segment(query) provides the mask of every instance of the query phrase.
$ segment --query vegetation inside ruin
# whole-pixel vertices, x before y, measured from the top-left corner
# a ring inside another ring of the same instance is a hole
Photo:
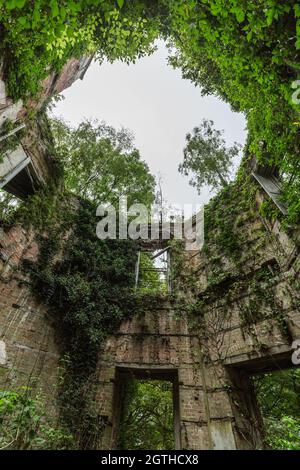
[[[140,256],[139,269],[137,281],[137,290],[141,295],[145,295],[150,294],[150,295],[167,294],[168,292],[168,263],[165,252],[163,256],[158,259],[153,258],[154,254],[151,252],[145,252],[141,251]]]
[[[49,310],[49,321],[54,324],[59,340],[63,357],[61,365],[61,378],[58,392],[60,408],[60,416],[53,433],[59,438],[58,430],[62,428],[62,437],[67,436],[67,442],[60,441],[57,445],[79,448],[93,448],[97,443],[103,426],[104,420],[94,405],[95,376],[98,357],[105,339],[109,333],[113,333],[123,319],[128,318],[138,310],[138,300],[134,292],[135,270],[137,255],[137,244],[132,240],[98,240],[95,229],[98,221],[96,214],[96,205],[86,200],[80,200],[77,208],[72,200],[64,195],[65,199],[46,207],[45,195],[37,195],[18,211],[19,220],[34,222],[34,216],[38,215],[36,222],[47,232],[41,232],[37,237],[39,248],[39,256],[37,261],[24,263],[24,273],[30,276],[28,283],[36,296],[46,304]],[[13,433],[15,424],[24,417],[19,412],[24,399],[21,391],[8,407],[12,410],[12,418],[6,432]],[[30,443],[30,448],[40,448],[37,444],[42,437],[38,434]],[[32,387],[32,394],[26,394],[35,408],[35,387]],[[13,448],[19,444],[15,434],[15,440],[12,444]],[[49,219],[54,206],[55,219]],[[3,420],[1,424],[8,427],[7,420]],[[4,393],[4,406],[8,398]],[[30,415],[27,422],[32,425]]]
[[[154,198],[154,178],[133,145],[131,135],[125,130],[118,132],[104,124],[93,127],[91,123],[84,122],[74,131],[63,123],[55,121],[53,125],[54,147],[56,157],[63,171],[64,182],[40,191],[16,207],[12,207],[3,199],[3,207],[6,212],[6,224],[20,222],[26,227],[34,227],[37,232],[39,255],[37,261],[24,263],[24,273],[29,276],[29,284],[35,295],[48,306],[50,322],[54,322],[62,349],[61,377],[59,386],[60,416],[56,428],[50,429],[58,439],[56,445],[60,447],[91,448],[97,445],[105,420],[94,405],[94,397],[96,366],[103,342],[109,333],[113,333],[122,320],[139,311],[139,297],[135,290],[135,270],[138,246],[134,240],[100,240],[96,233],[96,227],[101,218],[96,216],[97,204],[109,202],[116,204],[120,196],[128,194],[129,203],[142,202],[149,205]],[[4,403],[12,412],[8,433],[14,434],[16,422],[24,417],[20,416],[21,404],[29,400],[33,407],[40,408],[33,391],[26,393],[26,399],[21,390],[13,392],[12,400],[4,393]],[[39,449],[38,441],[42,443],[42,435],[37,434],[29,443],[26,432],[21,445]],[[86,180],[88,174],[96,181],[89,185]],[[21,438],[15,438],[14,446],[18,446]],[[84,158],[88,147],[90,159]],[[32,425],[31,414],[28,418],[28,425]],[[7,420],[3,420],[2,425],[8,426]],[[135,191],[131,190],[134,183]]]
[[[48,306],[55,320],[66,348],[67,359],[60,395],[62,420],[74,434],[79,447],[84,448],[92,448],[97,442],[101,428],[102,418],[93,406],[94,377],[99,353],[107,334],[112,333],[124,318],[129,318],[137,307],[134,296],[134,277],[137,249],[133,240],[98,240],[95,229],[97,223],[96,214],[96,206],[86,201],[80,201],[80,205],[70,225],[71,233],[62,248],[61,244],[62,236],[61,228],[49,232],[45,238],[41,238],[39,243],[40,251],[38,262],[26,267],[31,271],[31,280],[35,292]],[[56,258],[62,249],[61,260]]]
[[[173,410],[173,387],[171,382],[160,380],[138,380],[133,378],[127,381],[124,392],[123,405],[119,434],[120,441],[118,447],[119,449],[134,450],[171,450],[175,448],[174,437]]]
[[[32,449],[41,450],[61,450],[72,447],[73,437],[71,433],[66,429],[58,426],[56,422],[51,416],[49,412],[45,410],[45,398],[40,395],[32,394],[32,390],[28,387],[21,387],[15,391],[0,390],[0,446],[1,450],[9,449],[28,450]]]
[[[256,206],[257,187],[251,176],[247,175],[245,167],[241,166],[237,175],[236,180],[225,186],[210,202],[205,208],[204,230],[205,236],[205,243],[201,251],[201,263],[206,268],[202,275],[198,263],[191,263],[188,256],[184,254],[181,244],[173,243],[172,276],[176,281],[176,288],[173,294],[174,308],[179,312],[185,311],[192,324],[198,325],[204,340],[221,332],[232,314],[230,306],[236,297],[246,291],[248,298],[247,303],[240,302],[239,313],[242,328],[250,334],[255,348],[261,352],[266,346],[258,337],[254,325],[257,321],[274,320],[287,342],[291,342],[288,320],[283,312],[282,303],[276,294],[276,276],[281,272],[277,260],[283,259],[285,255],[278,246],[276,238],[266,226]],[[252,260],[263,257],[265,250],[269,250],[274,243],[276,247],[276,259],[253,270]],[[299,299],[297,282],[291,280],[290,287],[293,298],[293,308],[298,309]],[[210,329],[206,322],[205,313],[208,308],[213,308],[215,313],[215,322]],[[277,212],[274,221],[278,216]]]
[[[265,427],[265,440],[267,445],[272,449],[291,450],[300,450],[300,368],[294,368],[292,369],[280,370],[276,372],[253,376],[253,383],[258,403],[263,419]]]
[[[156,38],[163,38],[170,47],[169,63],[182,71],[183,77],[192,81],[203,95],[214,94],[247,117],[248,139],[241,167],[234,182],[228,182],[231,158],[237,154],[237,147],[223,148],[218,167],[209,162],[206,180],[217,188],[224,186],[206,208],[205,219],[206,243],[202,253],[210,261],[205,281],[197,279],[197,268],[186,269],[182,246],[173,244],[174,261],[172,268],[178,291],[184,285],[184,296],[174,292],[173,298],[180,314],[185,313],[198,325],[204,341],[224,325],[230,302],[237,292],[248,287],[249,304],[240,308],[242,327],[252,335],[254,348],[261,351],[267,346],[258,339],[252,325],[257,320],[273,319],[285,335],[289,334],[282,307],[275,298],[272,278],[276,273],[276,265],[263,267],[250,276],[242,250],[248,234],[239,229],[246,222],[254,221],[256,185],[247,166],[254,155],[262,165],[275,169],[281,180],[283,199],[288,207],[286,227],[299,222],[300,206],[299,139],[300,132],[299,95],[300,6],[298,1],[262,0],[241,1],[233,0],[108,0],[72,0],[56,1],[0,0],[0,48],[7,91],[14,101],[22,99],[29,110],[42,91],[42,81],[52,74],[58,74],[70,58],[93,54],[97,61],[120,59],[129,62],[153,52]],[[32,225],[38,230],[39,260],[24,265],[24,272],[30,276],[30,285],[37,296],[45,303],[61,337],[63,355],[59,396],[61,411],[58,425],[46,422],[39,399],[33,399],[27,391],[2,392],[0,396],[0,425],[5,431],[0,443],[4,447],[12,443],[17,448],[96,448],[106,420],[97,409],[95,398],[98,358],[107,335],[114,332],[122,320],[144,310],[148,303],[135,292],[135,267],[138,247],[133,240],[99,240],[95,232],[97,203],[115,203],[121,195],[128,195],[129,203],[142,202],[149,206],[154,199],[154,179],[133,143],[132,136],[125,130],[117,131],[103,123],[84,122],[74,129],[58,120],[51,122],[56,147],[52,149],[65,172],[61,183],[36,194],[19,207],[11,197],[4,194],[0,196],[0,206],[7,224],[11,221]],[[171,433],[170,390],[161,385],[132,382],[129,389],[131,400],[124,415],[123,448],[174,448]],[[254,380],[267,431],[266,441],[272,448],[299,449],[299,373],[268,375]],[[181,168],[184,173],[192,169],[195,176],[194,185],[200,188],[203,183],[203,160],[186,159]],[[204,306],[216,301],[218,303],[212,332],[201,316]],[[272,201],[266,198],[260,207],[260,217],[282,219]],[[203,147],[198,128],[188,139],[186,158],[195,147],[199,158]],[[272,237],[267,229],[257,228],[257,243],[253,248],[257,254]],[[165,422],[157,421],[153,414],[153,406],[160,392],[159,406]],[[2,152],[14,149],[19,137],[14,136],[3,143]],[[158,279],[156,273],[147,273],[145,295]],[[144,419],[143,437],[132,432],[140,419]],[[2,129],[5,135],[12,127],[8,121]],[[152,260],[146,259],[143,267],[152,266]],[[299,298],[294,294],[295,307],[299,308]],[[149,301],[152,306],[157,300],[156,293]],[[291,289],[299,290],[299,286],[291,285]]]
[[[1,33],[1,48],[4,59],[4,70],[9,93],[12,97],[25,99],[38,93],[42,79],[52,71],[57,73],[70,57],[79,57],[83,54],[94,54],[95,59],[101,62],[106,57],[110,62],[117,59],[132,61],[152,52],[155,39],[160,37],[166,40],[170,47],[170,63],[182,70],[183,77],[199,85],[201,94],[213,94],[230,104],[235,111],[243,112],[247,118],[249,138],[249,152],[265,165],[278,167],[283,181],[284,197],[289,207],[289,221],[294,222],[298,221],[300,185],[298,160],[299,146],[299,86],[300,10],[298,0],[259,0],[243,2],[235,0],[178,0],[135,1],[131,0],[78,0],[52,1],[38,0],[33,3],[26,0],[1,1],[0,17]]]
[[[134,136],[126,129],[117,130],[103,122],[100,123],[96,121],[91,122],[87,120],[82,122],[75,128],[58,119],[51,119],[50,123],[56,147],[56,157],[64,169],[64,182],[66,189],[75,195],[92,201],[96,203],[106,203],[118,208],[120,196],[126,196],[128,208],[135,203],[143,203],[149,208],[154,199],[155,187],[155,178],[151,175],[148,165],[142,160],[139,152],[134,143]]]
[[[192,134],[188,133],[186,136],[186,145],[184,149],[184,160],[179,166],[179,171],[183,174],[187,176],[191,175],[190,184],[196,188],[200,194],[202,186],[207,185],[211,188],[216,190],[226,187],[229,183],[232,172],[234,158],[238,156],[240,149],[240,145],[236,143],[231,147],[227,148],[225,140],[222,135],[224,132],[214,128],[214,123],[210,120],[204,119],[199,127],[194,128]]]

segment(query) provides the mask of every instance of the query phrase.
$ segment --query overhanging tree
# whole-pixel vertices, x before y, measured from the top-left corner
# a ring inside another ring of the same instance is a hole
[[[0,1],[0,48],[4,61],[3,68],[7,87],[11,97],[24,99],[37,94],[41,81],[52,71],[59,72],[66,61],[71,57],[93,52],[100,62],[105,58],[111,61],[118,59],[130,61],[152,52],[154,40],[160,36],[169,41],[174,53],[172,63],[183,70],[183,75],[201,87],[203,94],[215,94],[227,102],[236,110],[246,114],[249,129],[248,150],[264,164],[272,166],[276,164],[289,179],[284,189],[284,195],[288,203],[290,220],[296,221],[300,212],[298,155],[299,151],[299,104],[292,102],[293,83],[299,79],[300,21],[300,9],[298,0],[181,0],[81,0],[75,1],[39,0],[32,2],[21,0]]]
[[[121,449],[134,450],[174,450],[173,408],[173,403],[172,384],[167,381],[151,380],[147,381],[143,380],[132,379],[126,383],[120,434],[119,432]]]
[[[65,182],[66,188],[75,194],[91,200],[97,203],[107,203],[117,206],[120,196],[127,196],[129,206],[134,203],[142,203],[149,207],[154,199],[155,179],[151,174],[147,165],[141,158],[139,151],[134,146],[133,135],[126,129],[116,130],[103,122],[82,121],[76,128],[72,128],[62,121],[57,119],[52,119],[52,126],[58,157],[64,168]]]
[[[223,131],[215,130],[213,121],[204,119],[200,126],[194,128],[192,134],[188,133],[186,137],[187,144],[184,150],[184,161],[179,166],[179,171],[183,174],[187,176],[191,175],[190,184],[196,187],[199,193],[203,185],[208,185],[215,189],[222,187],[226,187],[228,184],[234,158],[239,154],[240,149],[240,145],[236,143],[231,147],[227,147],[223,136]]]

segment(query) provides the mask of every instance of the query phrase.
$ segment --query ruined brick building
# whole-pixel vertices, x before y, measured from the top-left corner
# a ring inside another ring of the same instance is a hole
[[[294,232],[287,235],[278,221],[269,222],[260,215],[259,206],[267,196],[278,202],[278,187],[273,176],[262,169],[253,167],[252,183],[255,190],[255,205],[247,212],[241,209],[233,224],[240,241],[238,269],[227,254],[222,251],[214,237],[204,243],[210,243],[210,250],[188,251],[183,263],[192,270],[192,279],[186,288],[184,276],[178,280],[178,287],[186,294],[191,289],[198,300],[197,320],[191,322],[184,310],[178,315],[181,306],[167,297],[144,314],[123,323],[118,331],[108,339],[97,365],[97,394],[96,401],[99,415],[105,418],[106,425],[98,449],[115,449],[117,441],[122,395],[122,380],[129,374],[142,378],[162,378],[172,381],[174,394],[174,428],[176,449],[253,449],[262,447],[262,425],[250,379],[253,374],[292,366],[292,341],[300,337],[299,284],[300,259],[299,250],[299,233]],[[28,383],[29,377],[36,377],[51,405],[55,407],[54,397],[59,373],[60,346],[45,306],[35,298],[26,284],[20,266],[24,259],[33,259],[38,255],[34,231],[16,225],[7,229],[0,226],[0,378],[2,388]],[[0,167],[1,187],[21,198],[33,193],[38,187],[49,184],[55,171],[55,165],[47,147],[47,138],[38,125],[33,124],[25,130],[18,148],[6,156]],[[60,76],[51,76],[45,81],[41,100],[31,106],[38,107],[55,92],[59,92],[78,78],[82,77],[91,59],[83,57],[82,61],[70,61]],[[5,84],[1,81],[0,120],[9,117],[15,122],[16,133],[23,126],[25,113],[22,102],[12,103],[5,94]],[[233,207],[224,205],[223,215]],[[216,211],[224,201],[216,201]]]

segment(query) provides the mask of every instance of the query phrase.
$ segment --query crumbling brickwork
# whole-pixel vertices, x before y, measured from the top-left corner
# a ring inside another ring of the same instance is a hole
[[[43,393],[49,396],[49,404],[51,403],[57,381],[58,365],[60,354],[58,344],[55,340],[55,332],[47,315],[46,307],[33,297],[21,268],[22,261],[26,259],[34,259],[37,254],[37,247],[33,232],[24,230],[19,224],[7,232],[0,227],[0,269],[1,275],[0,298],[0,327],[1,331],[0,340],[0,378],[1,388],[10,389],[31,385],[37,380],[37,389],[42,389]]]
[[[209,447],[209,438],[206,423],[205,403],[202,398],[203,389],[201,357],[197,335],[190,331],[184,318],[177,320],[171,307],[168,303],[164,303],[161,308],[151,309],[141,317],[136,317],[123,323],[118,333],[109,339],[99,361],[98,380],[104,384],[99,390],[99,402],[103,407],[100,412],[107,417],[108,424],[102,446],[109,449],[114,446],[112,428],[115,432],[118,425],[114,420],[114,402],[113,397],[116,384],[116,370],[124,368],[133,371],[143,372],[145,377],[152,372],[169,374],[174,370],[178,378],[179,398],[180,436],[176,436],[179,448],[186,448]]]
[[[18,285],[18,281],[14,281],[9,286],[1,288],[1,340],[2,349],[1,360],[1,375],[0,379],[1,387],[7,389],[30,386],[38,379],[37,391],[41,389],[43,394],[51,398],[55,390],[56,379],[59,356],[56,345],[54,340],[53,329],[47,324],[45,308],[29,296],[28,292],[23,288]]]
[[[61,92],[72,85],[77,79],[82,79],[92,60],[92,55],[87,56],[83,56],[79,59],[72,58],[68,60],[59,73],[53,71],[41,84],[41,90],[37,99],[27,102],[25,107],[22,100],[20,100],[15,104],[6,91],[5,78],[3,71],[3,65],[0,60],[0,127],[7,118],[11,119],[12,121],[21,120],[26,117],[27,114],[30,109],[38,110],[54,95]]]
[[[244,249],[244,278],[233,278],[223,286],[222,296],[208,298],[193,325],[178,308],[167,300],[162,301],[161,305],[147,309],[146,313],[123,322],[118,332],[108,339],[100,355],[96,374],[97,392],[95,401],[98,415],[105,419],[106,425],[98,448],[111,449],[117,445],[118,422],[119,418],[116,413],[120,371],[124,370],[147,374],[173,374],[178,378],[175,384],[178,391],[176,441],[177,448],[188,449],[250,449],[263,447],[261,423],[249,377],[252,373],[291,365],[291,344],[293,339],[299,337],[300,317],[298,308],[296,283],[300,266],[297,245],[281,232],[277,223],[262,234],[262,221],[246,225],[249,236],[248,252]],[[59,369],[60,347],[56,337],[56,327],[52,323],[44,306],[34,298],[26,284],[21,267],[22,260],[37,257],[37,248],[33,232],[25,230],[19,225],[7,230],[1,229],[0,243],[1,249],[1,298],[0,302],[1,346],[1,385],[8,388],[27,383],[33,376],[48,397],[53,406]],[[267,298],[255,307],[263,313],[254,321],[247,323],[242,315],[254,294],[251,289],[255,273],[260,272],[263,266],[268,268],[273,275],[266,285],[261,281],[260,286]],[[197,254],[189,252],[190,261],[198,270],[197,279],[199,292],[206,292],[209,272],[209,261],[203,253]],[[287,329],[283,330],[277,316],[269,315],[276,306],[286,319]],[[262,242],[255,258],[249,259],[250,245],[257,247],[258,239]],[[230,300],[224,295],[231,290]],[[267,296],[268,291],[275,295]]]
[[[25,105],[22,100],[15,102],[8,96],[0,60],[0,189],[4,188],[5,190],[22,199],[32,194],[40,187],[50,184],[56,173],[56,166],[51,150],[49,125],[45,119],[44,108],[52,97],[67,88],[76,80],[83,77],[91,61],[92,56],[83,56],[79,59],[71,59],[65,64],[60,73],[52,72],[41,84],[40,94],[33,100],[27,100]],[[8,140],[12,135],[15,140],[13,147],[6,147]],[[30,118],[31,113],[35,115],[35,119]],[[5,129],[8,125],[9,130]]]
[[[286,234],[278,221],[271,223],[260,217],[259,207],[265,196],[256,188],[256,206],[245,212],[241,211],[234,223],[238,238],[238,261],[221,250],[216,241],[210,241],[210,254],[203,249],[199,252],[186,251],[183,274],[193,271],[188,285],[184,275],[173,283],[181,295],[170,303],[170,298],[162,299],[159,305],[149,306],[144,314],[135,315],[121,325],[118,332],[108,338],[100,355],[96,372],[96,413],[106,424],[98,448],[112,449],[118,445],[120,394],[123,374],[128,372],[146,377],[164,376],[174,382],[175,447],[185,449],[250,449],[263,447],[262,424],[249,378],[253,373],[291,366],[292,341],[300,337],[299,284],[300,259],[299,254],[299,233]],[[59,413],[56,397],[60,373],[61,341],[58,337],[59,325],[54,323],[46,308],[30,291],[30,281],[24,274],[22,264],[25,259],[36,259],[38,252],[34,231],[16,225],[10,228],[0,227],[0,387],[9,388],[30,385],[42,390],[48,399],[51,413]],[[28,156],[39,184],[45,185],[54,178],[55,168],[47,144],[47,126],[35,121],[28,129],[21,143]],[[52,74],[43,84],[43,91],[39,103],[32,103],[32,107],[39,108],[49,97],[70,85],[77,78],[81,78],[91,59],[86,57],[81,60],[70,60],[60,75]],[[11,103],[0,80],[0,123],[8,117],[13,120],[24,118],[23,103]],[[196,300],[192,319],[183,306]],[[12,189],[8,183],[6,189]]]

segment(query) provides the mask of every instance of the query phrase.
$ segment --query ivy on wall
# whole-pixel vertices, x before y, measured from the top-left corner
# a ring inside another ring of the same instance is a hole
[[[72,431],[76,444],[81,448],[93,448],[98,442],[102,419],[92,407],[93,397],[93,377],[103,342],[109,333],[113,333],[122,320],[131,316],[137,309],[134,293],[134,278],[137,249],[135,242],[131,240],[99,240],[95,232],[96,222],[96,206],[86,201],[80,201],[79,208],[70,212],[65,219],[66,206],[61,214],[66,223],[48,230],[47,235],[39,237],[39,257],[37,262],[26,262],[25,270],[30,273],[31,286],[36,295],[46,303],[65,347],[64,373],[62,378],[60,398],[62,422]],[[69,235],[64,239],[68,227]]]
[[[221,333],[230,317],[231,313],[230,304],[247,292],[247,302],[241,301],[239,308],[239,313],[241,325],[254,339],[254,343],[259,350],[265,347],[257,340],[254,325],[258,322],[268,319],[274,319],[280,331],[290,342],[290,336],[285,316],[282,311],[282,306],[276,296],[276,284],[274,280],[279,273],[279,266],[275,263],[269,266],[263,265],[251,273],[247,267],[247,262],[260,256],[267,245],[271,246],[275,242],[270,234],[261,223],[250,233],[252,225],[256,225],[259,214],[256,208],[255,198],[257,190],[256,184],[250,177],[246,176],[242,167],[239,172],[237,180],[218,193],[205,208],[205,243],[200,255],[205,265],[204,277],[199,278],[199,260],[193,263],[178,243],[173,247],[172,266],[174,282],[177,288],[173,295],[175,309],[179,312],[185,312],[192,323],[200,327],[200,333],[207,337],[209,328],[204,317],[207,308],[214,308],[214,322],[212,335],[217,334],[215,329],[219,319],[219,333]]]
[[[0,131],[0,163],[2,163],[4,155],[7,151],[11,152],[16,149],[20,142],[20,140],[24,134],[24,129],[19,130],[17,133],[9,134],[15,129],[16,125],[15,123],[8,119],[6,119],[1,126]]]
[[[299,79],[300,21],[300,9],[298,0],[257,0],[249,1],[227,0],[155,0],[121,0],[77,0],[50,1],[2,0],[0,4],[0,26],[1,50],[4,61],[4,73],[9,93],[14,99],[21,98],[25,99],[38,93],[42,79],[54,71],[58,72],[70,57],[79,57],[83,54],[93,53],[100,62],[105,58],[112,62],[117,59],[132,61],[153,51],[155,38],[161,37],[167,41],[171,47],[170,63],[182,70],[183,76],[198,85],[202,94],[213,94],[230,104],[233,110],[243,112],[246,116],[249,135],[248,144],[249,153],[256,156],[264,165],[278,167],[283,179],[284,196],[289,208],[289,220],[294,223],[298,221],[300,210],[299,202],[300,182],[298,158],[299,152],[299,103],[291,98],[297,91],[294,86]]]
[[[9,95],[15,99],[21,98],[25,99],[38,93],[41,82],[50,72],[54,71],[58,72],[70,57],[79,57],[83,54],[94,54],[100,62],[105,58],[111,61],[117,59],[128,61],[152,52],[152,44],[157,34],[156,20],[149,17],[142,2],[130,2],[94,0],[65,0],[61,2],[54,0],[37,0],[33,2],[26,0],[1,0],[0,5],[0,33],[1,43],[0,50],[4,59],[4,69]]]
[[[10,0],[0,1],[1,51],[4,57],[4,73],[9,92],[14,99],[34,96],[39,92],[41,80],[52,71],[58,72],[69,57],[78,57],[84,53],[94,53],[99,60],[133,60],[152,51],[153,40],[160,34],[169,39],[176,52],[170,63],[182,69],[184,76],[201,86],[203,94],[215,94],[230,104],[234,110],[243,112],[247,116],[249,133],[248,150],[264,164],[278,166],[285,177],[285,196],[289,204],[289,219],[297,222],[299,213],[299,143],[298,106],[291,102],[291,83],[299,77],[300,13],[298,1],[263,0],[242,2],[236,0],[170,1],[110,1],[92,0],[75,2]],[[46,196],[36,195],[35,202],[47,208],[45,212],[35,211],[40,227],[45,228],[52,217],[55,222],[48,235],[40,238],[40,254],[38,262],[27,266],[34,290],[49,306],[65,339],[65,355],[61,397],[62,418],[75,435],[80,447],[91,448],[95,446],[105,419],[93,407],[93,378],[99,352],[105,338],[136,306],[133,290],[136,247],[128,241],[99,241],[95,235],[95,208],[87,202],[81,202],[78,211],[64,212],[62,228],[56,228],[61,221],[58,210],[60,194]],[[205,255],[212,261],[206,291],[199,294],[194,271],[186,272],[184,283],[191,285],[185,306],[189,313],[197,314],[207,301],[222,297],[227,288],[227,300],[246,284],[235,280],[242,275],[240,248],[244,240],[238,228],[246,219],[250,220],[254,199],[255,187],[246,174],[241,172],[236,183],[220,193],[211,203],[206,213],[206,235],[209,239]],[[245,328],[258,319],[255,302],[260,302],[259,279],[252,283],[252,303],[241,314]],[[30,220],[33,214],[28,204],[23,213]],[[71,234],[61,244],[62,234],[69,229]],[[276,308],[273,315],[285,326]],[[273,305],[271,287],[269,303]],[[184,271],[178,262],[178,271]],[[224,257],[229,268],[225,269]]]

